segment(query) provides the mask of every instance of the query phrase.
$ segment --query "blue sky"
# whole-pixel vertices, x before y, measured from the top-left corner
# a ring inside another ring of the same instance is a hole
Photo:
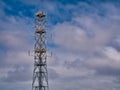
[[[48,50],[53,52],[52,57],[48,57],[48,68],[49,84],[50,90],[120,90],[120,1],[118,0],[0,0],[0,60],[0,90],[30,90],[32,86],[32,80],[33,64],[34,60],[33,56],[28,56],[28,50],[31,50],[31,54],[33,54],[34,40],[34,16],[36,12],[41,11],[45,11],[47,14],[47,36],[48,44],[47,42]],[[52,33],[52,38],[50,37]]]

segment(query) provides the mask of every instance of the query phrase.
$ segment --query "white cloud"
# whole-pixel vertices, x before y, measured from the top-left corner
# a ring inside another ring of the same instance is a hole
[[[33,39],[33,35],[32,37],[33,33],[31,36],[32,30],[31,23],[28,22],[32,19],[28,20],[29,19],[25,17],[13,16],[11,16],[5,15],[5,13],[4,13],[4,17],[6,17],[5,19],[7,20],[3,21],[3,19],[0,20],[1,24],[0,37],[0,45],[2,45],[1,52],[2,54],[1,55],[2,59],[1,57],[1,62],[0,73],[3,73],[0,76],[0,81],[3,80],[3,77],[9,77],[9,72],[13,72],[14,74],[13,70],[17,69],[16,68],[15,66],[23,66],[30,71],[30,68],[31,70],[31,74],[32,73],[32,69],[31,69],[33,66],[31,66],[33,62],[33,57],[29,56],[28,54],[28,50],[31,50],[31,47],[34,45],[32,44],[31,43]],[[3,81],[0,83],[7,83],[9,82],[5,82]],[[18,73],[15,73],[15,75],[16,77]],[[29,74],[27,74],[24,72],[25,74],[29,76]],[[25,81],[21,82],[24,83],[24,82]],[[27,82],[30,83],[30,82],[31,81]]]
[[[22,47],[23,47],[25,40],[27,42],[24,37],[22,33],[24,32],[17,32],[17,29],[16,32],[12,31],[11,32],[9,31],[4,31],[2,32],[1,30],[0,37],[0,43],[6,45],[8,47],[15,47],[13,48],[19,47],[17,48]]]
[[[15,52],[10,51],[9,53],[8,51],[5,58],[6,62],[7,63],[11,65],[22,64],[32,64],[33,62],[33,57],[28,55],[27,51],[22,51],[24,52],[20,51],[15,51],[17,52],[13,51]]]
[[[79,50],[86,51],[95,51],[95,50],[100,48],[101,47],[105,46],[106,44],[110,42],[110,40],[112,37],[111,31],[107,30],[104,29],[107,29],[100,26],[92,19],[89,18],[91,17],[79,17],[81,18],[76,18],[77,20],[83,22],[81,21],[85,21],[85,22],[81,24],[82,23],[76,22],[80,25],[83,25],[84,28],[84,25],[86,29],[83,28],[67,22],[65,23],[56,25],[54,29],[54,40],[55,44],[61,45],[64,48],[66,48],[70,50],[76,50],[81,51]],[[92,33],[90,37],[89,33]],[[89,23],[89,20],[92,20],[92,22],[90,21]]]
[[[106,49],[105,47],[104,53],[108,58],[114,60],[113,63],[114,61],[120,63],[120,52],[118,52],[115,48],[111,47],[107,47]]]
[[[96,69],[98,69],[99,72],[99,68],[101,71],[103,68],[103,74],[105,69],[106,70],[107,68],[109,73],[110,72],[114,74],[116,72],[117,73],[120,69],[120,56],[119,58],[120,52],[115,49],[116,48],[110,47],[106,47],[100,51],[98,52],[102,55],[98,56],[94,56],[85,61],[85,63],[86,63],[88,67]],[[110,70],[111,68],[111,71],[109,71]],[[114,70],[115,72],[112,71]],[[106,72],[107,74],[107,71]]]

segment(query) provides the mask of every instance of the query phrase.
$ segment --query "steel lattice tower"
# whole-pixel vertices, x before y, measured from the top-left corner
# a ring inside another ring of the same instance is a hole
[[[36,13],[35,18],[35,39],[34,54],[34,64],[33,77],[32,90],[46,90],[50,89],[48,87],[48,80],[47,67],[46,58],[47,60],[46,47],[46,31],[45,26],[46,18],[46,14],[43,12],[38,12],[40,13]]]

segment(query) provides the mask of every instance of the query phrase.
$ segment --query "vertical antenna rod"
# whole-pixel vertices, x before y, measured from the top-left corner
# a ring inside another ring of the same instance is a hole
[[[50,89],[48,87],[48,78],[47,69],[47,65],[46,58],[47,60],[46,47],[46,31],[45,26],[46,18],[46,14],[43,12],[38,12],[37,14],[36,12],[35,19],[35,39],[34,54],[34,66],[33,75],[32,90],[46,90]]]

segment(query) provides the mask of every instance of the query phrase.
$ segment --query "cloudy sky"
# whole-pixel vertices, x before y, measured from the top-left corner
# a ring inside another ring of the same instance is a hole
[[[0,90],[31,90],[32,84],[32,80],[33,64],[34,60],[32,54],[33,54],[34,40],[34,16],[36,12],[41,11],[45,11],[47,14],[47,36],[48,44],[47,42],[48,51],[53,53],[52,57],[48,57],[47,64],[48,64],[48,68],[49,84],[50,90],[120,90],[120,0],[0,0]],[[32,51],[31,52],[31,56],[28,55],[28,50]],[[52,38],[50,37],[52,33]]]

